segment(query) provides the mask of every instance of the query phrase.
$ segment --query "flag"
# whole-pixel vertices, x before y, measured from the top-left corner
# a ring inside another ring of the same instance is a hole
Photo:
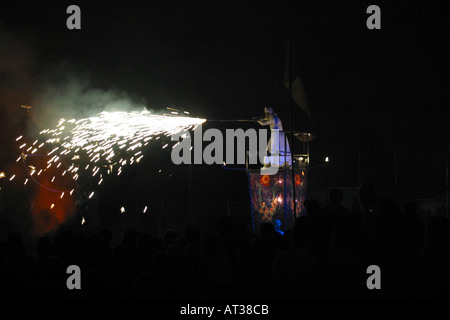
[[[310,109],[306,99],[306,95],[301,78],[297,75],[295,76],[293,81],[291,81],[291,75],[290,54],[289,41],[288,43],[286,63],[285,78],[284,84],[286,88],[290,91],[291,97],[294,102],[302,108],[302,109],[308,116],[311,119]]]

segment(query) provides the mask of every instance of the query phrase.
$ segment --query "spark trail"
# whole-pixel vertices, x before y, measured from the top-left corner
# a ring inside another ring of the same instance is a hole
[[[21,155],[16,161],[23,160],[24,164],[29,168],[28,172],[32,179],[53,167],[57,169],[61,178],[69,174],[73,180],[77,181],[82,171],[98,179],[98,186],[104,181],[104,175],[114,173],[120,175],[124,166],[139,162],[144,157],[143,148],[148,145],[151,140],[157,140],[162,136],[170,136],[174,134],[190,130],[206,121],[205,119],[174,115],[153,114],[146,110],[138,112],[103,112],[93,117],[78,120],[74,119],[61,119],[55,129],[44,129],[39,134],[47,139],[39,139],[30,144],[22,141],[22,135],[16,139],[20,144]],[[34,156],[43,156],[47,157],[46,167],[38,168],[25,163],[27,158]],[[57,178],[53,171],[52,175],[47,177],[53,183]],[[90,198],[94,196],[94,192],[88,192]],[[41,148],[49,150],[42,154]],[[65,193],[61,191],[61,199]],[[73,195],[73,189],[69,195]],[[163,149],[168,146],[164,144]]]

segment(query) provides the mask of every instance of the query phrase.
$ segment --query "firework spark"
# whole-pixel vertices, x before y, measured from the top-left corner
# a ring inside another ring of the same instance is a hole
[[[144,156],[142,149],[151,141],[156,141],[163,136],[169,136],[194,129],[206,121],[205,119],[189,117],[186,111],[183,116],[173,113],[169,115],[153,114],[146,110],[138,112],[103,112],[93,117],[81,119],[60,120],[55,128],[42,130],[40,134],[43,138],[36,140],[31,144],[27,144],[22,135],[15,140],[21,143],[19,149],[26,150],[17,160],[21,159],[25,162],[28,156],[48,156],[47,166],[43,168],[31,168],[30,177],[34,174],[41,175],[55,163],[56,169],[61,167],[59,175],[63,176],[69,174],[74,181],[78,180],[82,172],[87,173],[90,178],[98,178],[97,185],[104,183],[104,174],[111,174],[114,170],[117,175],[121,174],[124,166],[139,163]],[[57,178],[53,174],[47,178],[54,182]],[[92,190],[88,193],[90,199],[95,195]],[[40,149],[45,146],[48,151],[44,152]],[[162,149],[166,148],[169,144],[163,144]],[[74,189],[68,194],[72,196]],[[61,193],[61,198],[65,195]]]

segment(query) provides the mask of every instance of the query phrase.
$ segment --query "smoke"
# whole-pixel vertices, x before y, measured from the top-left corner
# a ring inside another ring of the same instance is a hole
[[[74,118],[78,119],[93,116],[103,111],[122,111],[141,110],[146,104],[146,98],[133,96],[111,85],[107,89],[94,86],[89,73],[83,70],[83,66],[63,61],[49,65],[34,48],[31,34],[24,36],[6,31],[0,26],[0,171],[4,170],[21,178],[17,178],[8,186],[9,192],[19,192],[16,198],[24,197],[15,204],[11,200],[4,211],[11,212],[11,220],[21,219],[22,226],[18,229],[23,229],[28,226],[33,235],[43,235],[49,232],[53,232],[66,223],[74,216],[74,202],[67,197],[60,199],[60,194],[45,190],[30,181],[28,186],[31,196],[27,196],[22,192],[23,186],[23,181],[26,177],[23,166],[15,161],[20,153],[15,138],[22,134],[29,141],[38,137],[32,135],[44,128],[54,128],[61,118],[69,119]],[[31,110],[23,109],[20,105],[32,105]],[[67,186],[61,185],[59,190],[66,190]],[[30,227],[28,222],[30,215],[32,221]],[[23,207],[28,208],[27,212],[23,212]],[[55,208],[49,208],[54,202]],[[22,212],[19,216],[18,211]]]
[[[105,89],[95,88],[86,72],[84,73],[77,71],[75,66],[65,63],[61,63],[56,66],[51,67],[40,77],[33,94],[32,101],[34,113],[38,123],[42,127],[54,127],[59,119],[64,118],[69,119],[74,118],[78,119],[82,118],[91,117],[103,111],[122,111],[141,110],[146,104],[146,99],[133,97],[127,93],[116,88]]]

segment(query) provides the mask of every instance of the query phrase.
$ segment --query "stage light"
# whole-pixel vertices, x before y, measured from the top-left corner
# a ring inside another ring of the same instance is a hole
[[[329,160],[329,157],[327,157],[329,156],[325,157],[325,162],[327,162],[328,164]]]

